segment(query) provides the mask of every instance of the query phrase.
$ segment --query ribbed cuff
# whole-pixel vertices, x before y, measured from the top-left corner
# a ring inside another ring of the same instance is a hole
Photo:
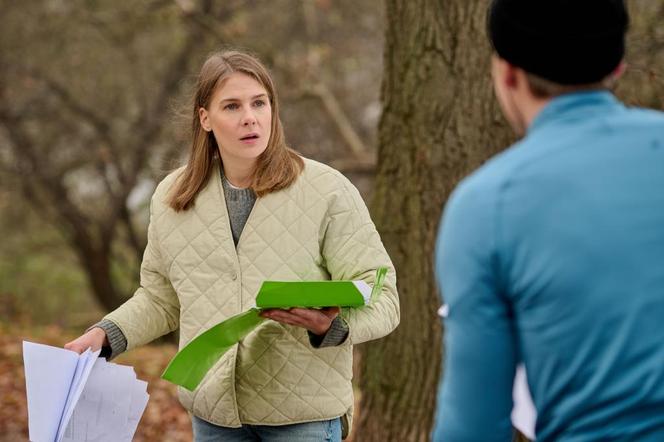
[[[345,320],[341,316],[337,316],[332,322],[330,327],[325,335],[316,335],[309,331],[308,333],[310,344],[315,348],[320,348],[336,346],[343,344],[347,338],[349,333],[349,327]]]
[[[98,327],[105,331],[110,347],[103,347],[100,356],[105,357],[110,360],[116,357],[127,349],[127,340],[123,333],[117,325],[111,321],[106,319],[104,319],[87,329],[89,330],[96,327]]]

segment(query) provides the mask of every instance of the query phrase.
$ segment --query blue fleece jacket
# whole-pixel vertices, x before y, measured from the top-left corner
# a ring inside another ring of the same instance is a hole
[[[538,416],[536,430],[538,441],[576,441],[617,440],[664,441],[664,113],[624,107],[610,92],[581,92],[554,98],[536,117],[523,140],[493,159],[460,184],[447,203],[437,246],[436,271],[449,314],[445,321],[445,348],[444,379],[439,392],[434,441],[510,441],[512,434],[510,419],[515,364],[523,360]]]

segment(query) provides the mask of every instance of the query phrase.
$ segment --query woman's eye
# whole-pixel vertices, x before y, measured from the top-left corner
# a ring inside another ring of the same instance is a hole
[[[230,103],[225,106],[224,105],[224,109],[232,110],[236,110],[239,107],[237,103]]]
[[[260,107],[265,106],[266,102],[263,100],[257,100],[254,102],[254,106],[256,107]]]

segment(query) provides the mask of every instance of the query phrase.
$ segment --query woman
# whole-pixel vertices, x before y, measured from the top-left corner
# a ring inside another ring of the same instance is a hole
[[[158,186],[152,198],[148,241],[141,268],[141,285],[132,298],[65,347],[79,352],[109,346],[111,357],[180,328],[180,348],[212,326],[253,306],[258,289],[264,280],[291,280],[362,279],[371,284],[378,266],[390,268],[381,294],[373,305],[352,309],[300,309],[263,311],[268,320],[219,360],[194,392],[179,389],[181,404],[192,413],[195,441],[229,440],[304,441],[339,440],[348,433],[352,415],[352,345],[390,334],[400,321],[395,271],[358,192],[348,180],[332,168],[300,156],[286,146],[273,82],[264,66],[255,58],[242,52],[228,51],[209,56],[199,75],[193,110],[193,134],[188,164],[167,176]]]

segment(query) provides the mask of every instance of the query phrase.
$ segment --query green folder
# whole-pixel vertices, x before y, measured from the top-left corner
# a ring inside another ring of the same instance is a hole
[[[256,305],[262,309],[279,308],[287,309],[295,307],[312,308],[319,308],[333,306],[355,307],[368,304],[371,288],[363,281],[312,281],[296,282],[264,281],[256,298]]]
[[[377,271],[372,289],[364,281],[264,281],[256,298],[257,307],[232,317],[214,326],[192,340],[175,355],[162,375],[164,379],[192,391],[198,386],[209,370],[223,355],[265,320],[259,314],[261,309],[302,307],[309,308],[319,308],[332,306],[347,307],[358,307],[375,301],[382,289],[387,268],[381,267]]]

